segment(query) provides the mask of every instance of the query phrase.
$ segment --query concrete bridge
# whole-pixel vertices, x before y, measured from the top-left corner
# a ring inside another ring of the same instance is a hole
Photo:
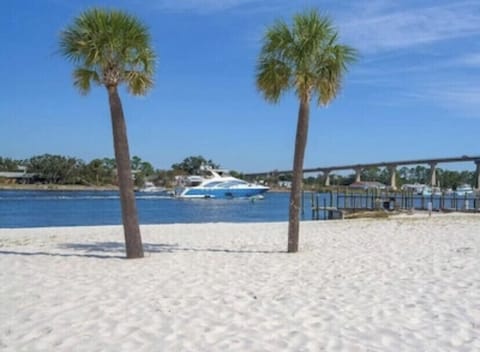
[[[480,190],[480,155],[476,156],[467,156],[466,155],[458,157],[427,159],[409,160],[371,163],[337,166],[310,168],[303,169],[304,173],[309,173],[320,172],[324,174],[325,178],[325,186],[330,186],[330,175],[333,171],[348,170],[354,170],[356,175],[356,182],[360,182],[362,170],[374,167],[386,167],[390,173],[390,186],[394,189],[396,189],[396,170],[397,166],[415,165],[425,164],[430,166],[430,186],[437,186],[436,173],[437,164],[465,162],[474,162],[476,166],[475,179],[475,188]],[[259,173],[254,173],[246,174],[246,176],[251,177],[264,176],[274,173],[272,172],[263,172]],[[292,173],[292,170],[288,170],[284,171],[274,171],[278,174],[287,174]]]

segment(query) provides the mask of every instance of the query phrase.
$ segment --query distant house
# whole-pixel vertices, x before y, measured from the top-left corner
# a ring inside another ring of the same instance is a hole
[[[424,184],[414,183],[416,184],[404,184],[401,186],[401,190],[404,191],[411,192],[417,194],[421,194],[423,191],[427,186]]]
[[[36,179],[37,175],[33,173],[27,173],[25,168],[21,167],[18,171],[0,171],[0,183],[17,184],[26,184],[33,183]]]
[[[292,182],[290,181],[278,181],[279,188],[280,187],[290,189],[292,186]]]
[[[373,181],[362,181],[358,182],[355,182],[349,185],[351,186],[348,187],[355,189],[360,189],[364,190],[371,189],[385,189],[386,187],[385,185],[379,182]]]

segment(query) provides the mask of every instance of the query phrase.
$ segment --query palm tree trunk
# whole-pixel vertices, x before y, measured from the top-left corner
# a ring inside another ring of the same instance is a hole
[[[134,187],[131,170],[129,149],[124,116],[120,98],[116,86],[109,86],[108,89],[114,144],[115,156],[117,167],[117,174],[118,178],[124,231],[127,258],[139,258],[144,257],[143,247],[141,237],[135,200]]]
[[[292,185],[290,198],[289,213],[288,244],[288,253],[298,252],[299,238],[299,221],[301,197],[303,178],[303,165],[308,133],[309,113],[309,99],[303,98],[300,102],[295,143],[294,159],[293,166]]]

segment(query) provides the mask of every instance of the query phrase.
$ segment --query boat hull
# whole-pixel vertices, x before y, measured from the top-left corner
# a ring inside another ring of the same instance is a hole
[[[461,197],[470,195],[474,193],[472,188],[470,185],[466,184],[458,187],[457,188],[455,192],[456,195]]]
[[[455,194],[457,196],[462,197],[466,196],[473,195],[474,192],[472,191],[456,191]]]
[[[220,199],[243,198],[249,198],[258,196],[268,191],[268,187],[262,188],[253,187],[243,188],[230,189],[212,188],[196,188],[194,187],[190,188],[186,187],[188,188],[177,189],[175,193],[176,197],[181,198],[211,198]]]

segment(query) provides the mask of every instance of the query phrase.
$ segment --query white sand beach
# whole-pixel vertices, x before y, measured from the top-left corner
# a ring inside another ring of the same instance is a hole
[[[122,230],[119,226],[24,229],[0,229],[0,350],[5,351],[434,351],[480,351],[480,219],[478,215],[435,215],[430,218],[424,215],[377,219],[301,223],[300,253],[285,254],[287,223],[249,224],[142,225],[146,259],[125,260]]]

